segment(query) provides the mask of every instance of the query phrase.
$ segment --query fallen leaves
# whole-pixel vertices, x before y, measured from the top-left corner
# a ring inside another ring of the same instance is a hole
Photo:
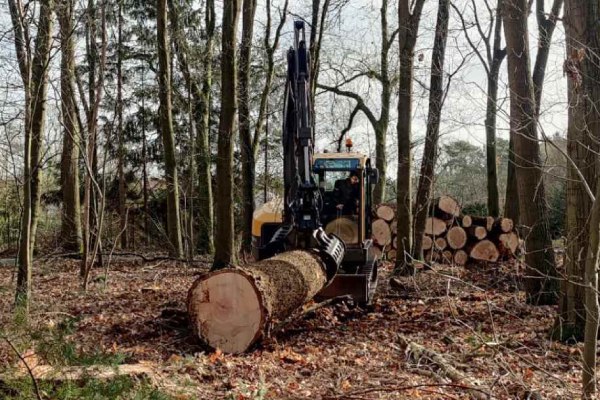
[[[398,389],[398,385],[437,384],[439,371],[424,360],[408,360],[396,340],[398,334],[434,350],[455,362],[454,366],[483,387],[492,387],[495,398],[511,398],[515,394],[539,388],[545,398],[572,398],[579,393],[579,347],[547,341],[546,330],[554,323],[554,310],[549,307],[530,307],[515,289],[515,268],[508,266],[494,269],[487,267],[450,271],[447,266],[441,274],[434,270],[420,273],[410,278],[397,278],[401,292],[387,290],[389,266],[383,268],[378,296],[371,312],[341,305],[322,308],[303,319],[294,321],[268,343],[246,354],[228,355],[202,347],[189,330],[185,310],[185,296],[198,270],[178,267],[165,263],[148,271],[124,262],[111,269],[108,287],[93,285],[87,294],[80,291],[76,263],[61,262],[36,269],[36,275],[43,270],[45,282],[34,276],[34,316],[33,325],[55,330],[60,324],[64,313],[78,317],[68,340],[79,348],[127,354],[127,363],[151,363],[165,375],[163,383],[172,389],[174,399],[255,399],[260,391],[265,399],[300,398],[351,398],[352,394],[368,388],[374,389],[358,397],[366,399],[425,398],[430,399],[466,398],[460,388],[444,387]],[[9,321],[12,290],[0,292],[0,325]],[[12,286],[10,271],[0,270],[0,287]],[[44,363],[43,354],[27,353],[31,361]],[[0,347],[0,357],[9,353]],[[157,274],[161,276],[160,282],[154,281]],[[548,375],[549,370],[560,382]]]

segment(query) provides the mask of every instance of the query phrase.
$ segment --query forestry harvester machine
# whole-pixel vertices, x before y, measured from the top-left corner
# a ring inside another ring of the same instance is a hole
[[[322,299],[349,295],[358,303],[367,304],[371,301],[377,284],[377,269],[379,261],[374,252],[371,234],[372,187],[379,179],[378,171],[367,156],[351,151],[351,142],[347,141],[347,151],[336,153],[314,153],[315,140],[310,91],[310,54],[306,45],[304,22],[294,21],[294,45],[287,53],[288,68],[285,95],[283,129],[282,134],[284,187],[283,208],[277,209],[267,203],[255,213],[252,227],[254,256],[258,260],[269,258],[277,254],[297,249],[314,250],[323,261],[329,283],[316,297]],[[352,215],[343,215],[336,201],[335,186],[351,175],[358,177],[357,200]]]

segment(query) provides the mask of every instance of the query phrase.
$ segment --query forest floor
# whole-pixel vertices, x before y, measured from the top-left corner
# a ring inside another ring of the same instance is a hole
[[[390,266],[384,266],[377,298],[369,311],[343,303],[323,307],[293,323],[249,353],[235,356],[210,351],[197,343],[188,326],[185,310],[187,290],[198,275],[207,269],[208,262],[189,266],[169,261],[144,263],[132,258],[116,258],[108,271],[97,270],[87,294],[80,289],[77,260],[48,259],[36,265],[34,276],[34,296],[29,324],[18,322],[11,311],[14,290],[13,267],[0,266],[0,337],[11,341],[35,373],[36,365],[134,364],[148,367],[143,379],[157,391],[145,396],[138,393],[124,398],[230,399],[392,399],[415,398],[441,399],[492,398],[576,398],[580,392],[580,344],[571,345],[550,341],[549,336],[556,308],[527,306],[520,288],[520,272],[516,265],[478,265],[465,268],[441,266],[398,281],[397,290],[391,290],[388,281]],[[7,373],[28,377],[15,352],[4,339],[0,345],[0,397],[23,398],[6,377]],[[58,392],[52,392],[48,398],[59,398]]]

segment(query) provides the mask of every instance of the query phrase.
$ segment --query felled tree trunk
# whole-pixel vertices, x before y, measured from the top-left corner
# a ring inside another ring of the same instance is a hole
[[[200,277],[192,286],[188,294],[188,311],[192,328],[198,337],[212,347],[227,353],[240,353],[246,351],[254,344],[267,335],[274,322],[283,320],[304,304],[313,298],[326,284],[326,274],[321,260],[313,252],[298,250],[280,254],[272,258],[251,264],[242,268],[238,267],[219,270]]]

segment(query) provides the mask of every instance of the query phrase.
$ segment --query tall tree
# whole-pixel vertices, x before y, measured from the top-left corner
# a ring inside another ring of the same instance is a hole
[[[585,283],[584,287],[585,293],[585,331],[582,376],[583,399],[592,399],[596,391],[596,376],[597,342],[600,311],[598,301],[598,270],[600,267],[600,184],[597,183],[596,199],[593,203],[589,229],[589,245],[587,249],[588,252],[585,259]]]
[[[567,152],[571,162],[567,164],[566,197],[566,253],[565,262],[566,278],[563,282],[555,336],[562,340],[572,339],[583,340],[585,320],[584,293],[584,266],[587,252],[589,228],[588,224],[593,198],[589,195],[587,187],[594,194],[598,166],[596,160],[598,149],[599,137],[594,137],[588,130],[585,121],[587,97],[583,85],[583,66],[585,54],[586,32],[586,0],[566,0],[563,20],[566,36],[567,48],[565,68],[568,78],[568,106]]]
[[[239,0],[226,0],[224,4],[221,62],[221,108],[219,125],[217,167],[217,178],[218,176],[216,203],[216,242],[213,268],[221,268],[230,264],[235,260],[234,241],[233,194],[233,148],[235,117],[237,105],[236,83],[237,79],[236,56],[236,35],[240,4]]]
[[[77,101],[75,95],[75,78],[74,25],[75,16],[73,11],[74,5],[73,0],[61,0],[57,5],[57,13],[60,26],[61,56],[61,109],[63,129],[63,145],[61,159],[61,189],[63,200],[61,234],[65,250],[81,254],[83,245],[82,238],[79,169],[79,147],[81,143],[78,116]]]
[[[536,0],[536,17],[538,25],[538,49],[535,62],[532,79],[535,104],[535,111],[536,119],[539,117],[545,73],[552,38],[558,16],[563,4],[563,0],[554,0],[551,9],[550,14],[546,16],[544,5],[544,0]],[[517,199],[518,184],[515,170],[518,160],[515,159],[515,154],[514,143],[515,139],[511,134],[509,148],[509,161],[506,194],[506,199]],[[504,215],[516,221],[520,221],[520,207],[518,201],[507,201],[505,205]]]
[[[341,150],[343,138],[351,128],[357,114],[361,112],[366,116],[375,133],[376,147],[375,151],[376,165],[382,177],[386,176],[387,167],[386,146],[390,115],[391,97],[396,82],[389,70],[389,54],[398,30],[394,30],[390,35],[387,13],[388,7],[388,0],[383,0],[380,11],[381,19],[380,29],[381,35],[380,67],[378,73],[371,70],[359,72],[350,77],[344,77],[342,82],[334,86],[318,84],[319,88],[354,100],[356,104],[349,117],[347,126],[343,129],[338,141],[338,151]],[[381,92],[378,107],[380,107],[379,116],[369,107],[361,95],[353,91],[344,89],[342,87],[362,77],[366,77],[377,80],[381,86]],[[374,189],[373,200],[377,205],[385,200],[385,191],[386,179],[381,178]]]
[[[398,4],[399,34],[399,53],[400,71],[398,101],[397,143],[398,147],[397,192],[397,218],[403,224],[398,224],[397,237],[397,257],[395,270],[399,273],[411,271],[405,257],[410,254],[412,247],[412,185],[411,181],[412,149],[412,91],[414,52],[424,0],[415,0],[414,4],[408,0],[400,0]]]
[[[240,58],[238,80],[239,78],[239,127],[242,168],[242,223],[242,237],[241,250],[245,253],[251,253],[252,223],[254,207],[255,166],[256,164],[255,153],[252,147],[253,143],[251,127],[250,90],[250,67],[252,59],[252,44],[256,6],[256,0],[243,0],[242,13],[242,39],[240,51]]]
[[[108,39],[107,29],[106,0],[100,2],[100,35],[101,39],[100,52],[98,52],[97,6],[95,0],[88,0],[86,15],[86,52],[88,75],[88,85],[87,102],[84,93],[83,84],[79,76],[76,76],[82,105],[86,112],[87,124],[87,136],[84,160],[85,167],[83,209],[83,254],[80,271],[83,289],[87,289],[91,269],[98,261],[102,264],[101,238],[102,224],[101,212],[103,208],[103,193],[97,180],[98,176],[98,158],[97,154],[98,136],[98,123],[100,108],[104,94],[104,82],[106,66]]]
[[[29,28],[24,9],[20,1],[16,0],[9,0],[11,20],[15,34],[15,47],[25,94],[25,109],[23,169],[23,207],[18,262],[17,284],[15,302],[18,307],[28,313],[31,290],[31,281],[33,254],[40,196],[40,181],[42,148],[45,129],[46,104],[48,77],[48,67],[50,55],[52,33],[54,1],[50,0],[44,0],[40,2],[39,14],[33,56],[29,47]]]
[[[486,132],[486,158],[487,180],[487,203],[489,215],[496,217],[500,215],[500,208],[498,184],[498,179],[496,123],[497,119],[498,79],[501,65],[506,55],[506,49],[501,47],[502,33],[502,16],[501,12],[503,0],[497,0],[495,13],[491,12],[492,8],[487,0],[483,0],[489,13],[489,18],[487,29],[480,19],[475,0],[471,0],[474,20],[480,40],[473,40],[470,36],[468,27],[463,14],[453,3],[452,5],[461,21],[463,30],[467,41],[484,68],[487,78],[487,96],[485,126]],[[479,43],[483,42],[485,52],[481,51]]]
[[[118,204],[120,228],[120,247],[125,250],[128,246],[127,223],[126,196],[127,191],[126,187],[124,167],[125,161],[125,154],[123,124],[123,59],[124,55],[123,42],[123,26],[124,22],[123,11],[123,0],[118,0],[117,27],[117,84],[117,101],[116,105],[117,129],[117,154],[118,162],[117,167],[118,181]]]
[[[425,221],[428,215],[430,198],[432,191],[435,167],[438,157],[439,130],[444,97],[444,63],[448,33],[450,0],[439,0],[432,57],[428,117],[425,141],[425,146],[422,160],[417,192],[416,196],[414,232],[412,254],[413,258],[422,259],[422,239],[425,229]]]
[[[595,200],[591,209],[591,219],[589,227],[589,242],[585,267],[585,305],[586,315],[582,382],[584,398],[593,398],[596,391],[596,359],[599,317],[600,312],[598,301],[598,270],[600,266],[600,179],[596,174],[596,191]],[[596,140],[600,137],[600,71],[597,66],[600,55],[600,32],[597,27],[600,19],[600,4],[596,1],[589,1],[585,3],[585,57],[583,61],[583,84],[586,100],[585,105],[586,109],[585,118],[586,127],[589,135]],[[596,153],[595,162],[596,171],[598,170],[600,159]]]
[[[167,28],[167,0],[157,0],[157,35],[159,67],[158,79],[159,85],[160,111],[160,132],[164,148],[165,178],[167,185],[167,228],[170,244],[170,254],[176,257],[183,257],[182,237],[181,233],[179,203],[179,194],[176,150],[172,117],[171,88],[170,51],[170,45]]]
[[[175,1],[170,0],[169,5],[173,35],[174,47],[180,69],[186,85],[191,95],[194,124],[196,128],[195,149],[198,186],[196,191],[198,196],[197,213],[196,217],[198,225],[197,250],[202,254],[213,253],[213,204],[211,173],[211,157],[209,144],[210,128],[209,124],[210,114],[210,95],[212,84],[212,72],[214,28],[214,2],[210,0],[206,1],[205,16],[206,42],[201,62],[203,69],[201,78],[196,78],[192,72],[189,59],[190,55],[189,47],[184,30],[180,20],[180,8]]]
[[[528,302],[536,304],[552,304],[556,302],[557,287],[555,259],[548,227],[547,208],[537,132],[534,90],[529,60],[529,52],[527,18],[527,0],[505,0],[504,9],[504,28],[507,47],[510,96],[510,128],[514,143],[514,157],[520,209],[521,221],[528,230],[525,236],[527,253],[525,258],[527,275],[526,286]]]

